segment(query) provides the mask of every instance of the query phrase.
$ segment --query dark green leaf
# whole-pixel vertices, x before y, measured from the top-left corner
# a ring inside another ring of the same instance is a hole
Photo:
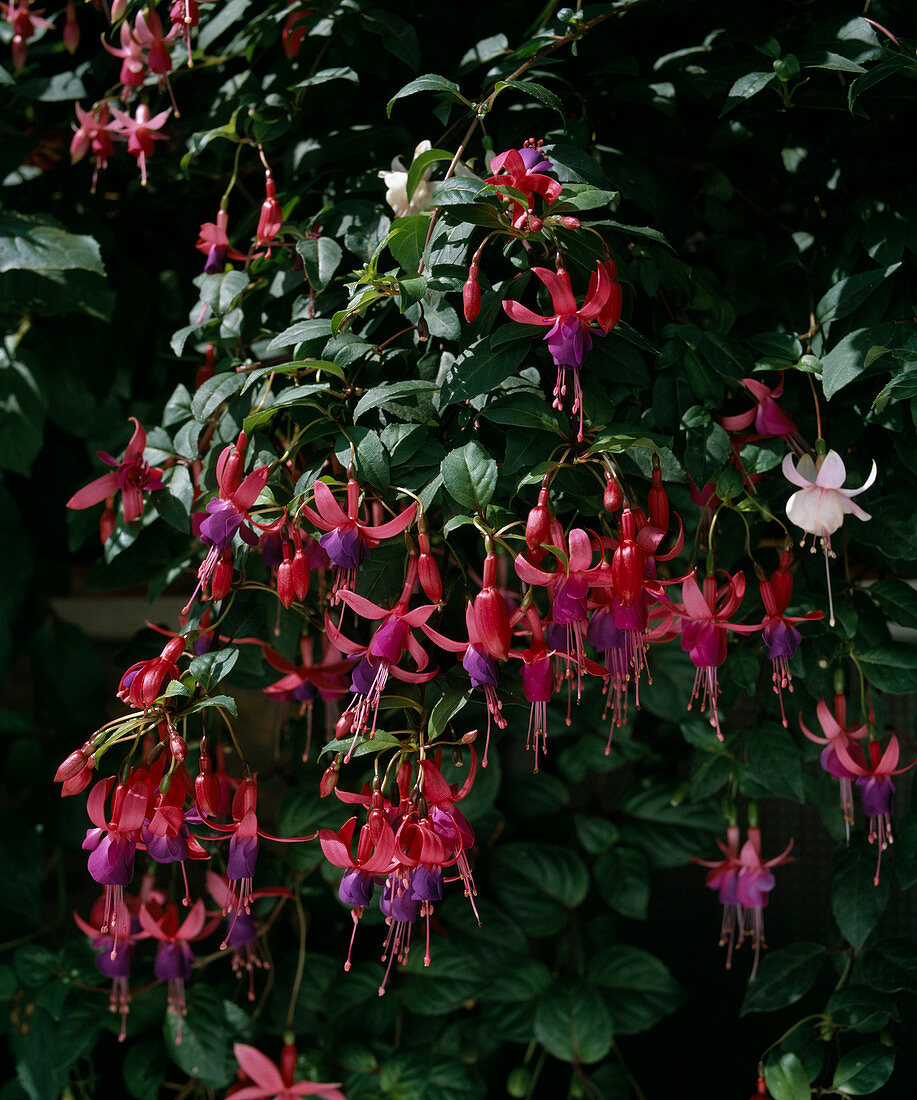
[[[429,149],[416,156],[409,167],[406,186],[406,192],[409,203],[421,179],[429,167],[434,163],[442,161],[453,161],[454,153],[448,150],[440,149]]]
[[[447,455],[441,462],[441,471],[445,487],[460,506],[481,511],[491,501],[497,482],[497,464],[480,443],[473,441]]]
[[[217,374],[203,382],[201,386],[197,389],[192,399],[191,406],[192,413],[199,422],[205,422],[219,406],[241,390],[245,382],[245,375],[234,372],[226,372]]]
[[[798,1056],[791,1052],[769,1060],[765,1067],[765,1077],[769,1092],[774,1100],[807,1100],[811,1095],[811,1091],[805,1070]]]
[[[490,343],[482,340],[473,345],[457,358],[449,370],[443,383],[441,403],[442,408],[458,402],[469,400],[492,391],[516,373],[529,352],[530,346],[527,341],[520,341],[505,347],[495,347],[493,338]]]
[[[789,731],[775,724],[763,724],[754,728],[749,734],[746,746],[746,770],[741,783],[741,792],[750,797],[764,797],[771,796],[792,799],[800,804],[805,802],[801,765],[798,749]]]
[[[741,103],[755,95],[777,81],[777,74],[773,71],[768,72],[754,72],[746,74],[735,81],[729,91],[726,103],[720,113],[721,118]]]
[[[832,1087],[845,1095],[860,1096],[874,1093],[888,1081],[894,1068],[895,1049],[875,1042],[843,1055],[838,1064],[832,1082]]]
[[[875,845],[869,845],[862,836],[852,838],[850,847],[842,846],[837,851],[833,862],[832,885],[832,911],[842,934],[857,949],[862,948],[886,908],[890,894],[890,876],[887,872],[876,885],[878,851]]]
[[[388,117],[390,117],[394,103],[398,100],[422,92],[431,91],[447,95],[453,100],[468,104],[468,100],[461,95],[457,84],[438,74],[426,74],[411,81],[397,92],[388,103],[386,109]]]
[[[645,1031],[676,1010],[684,1000],[684,992],[661,961],[648,952],[638,948],[622,944],[604,948],[595,955],[589,969],[590,977],[605,991],[605,999],[611,1011],[616,1033],[630,1035]]]
[[[594,874],[600,893],[615,911],[628,918],[642,920],[646,918],[650,897],[650,887],[649,868],[646,857],[639,850],[622,845],[617,845],[610,851],[600,856],[595,865]]]
[[[502,81],[496,83],[495,90],[499,91],[505,88],[510,88],[522,92],[558,113],[558,114],[566,125],[566,117],[562,102],[556,94],[543,86],[532,81],[521,80]]]
[[[897,271],[901,264],[897,263],[884,268],[847,277],[836,284],[828,290],[817,304],[815,312],[816,320],[822,324],[847,316],[859,307],[878,286]]]
[[[353,420],[357,421],[366,411],[389,407],[393,403],[409,395],[434,392],[439,388],[435,382],[419,380],[406,380],[408,381],[382,383],[364,392],[353,411]]]
[[[171,1011],[165,1016],[164,1035],[170,1056],[183,1071],[211,1088],[224,1090],[235,1077],[237,1064],[231,1048],[232,1037],[226,1021],[223,1003],[217,994],[206,985],[197,984],[189,996],[187,1016],[177,1018]],[[181,1042],[176,1041],[181,1027]]]
[[[894,998],[889,994],[872,989],[867,986],[852,984],[835,991],[828,1002],[827,1012],[833,1022],[838,1026],[862,1032],[875,1032],[885,1027],[891,1019],[898,1019],[898,1014]]]
[[[355,84],[359,84],[359,76],[355,70],[347,66],[324,69],[319,71],[300,81],[295,84],[291,85],[291,89],[297,89],[315,86],[336,80],[345,80]]]
[[[428,735],[431,740],[438,738],[446,729],[449,723],[468,702],[471,696],[471,689],[458,690],[453,689],[442,696],[433,707],[428,722]]]
[[[867,590],[870,597],[876,600],[884,613],[892,621],[910,629],[917,629],[917,591],[904,581],[893,579],[884,579],[874,583]]]
[[[563,1061],[590,1064],[601,1060],[609,1051],[613,1037],[612,1021],[600,995],[593,985],[583,980],[564,979],[558,981],[542,995],[536,1011],[534,1029],[536,1038],[551,1055]]]
[[[297,242],[296,249],[302,259],[307,278],[316,291],[322,290],[329,284],[342,260],[343,251],[340,245],[331,238],[323,237],[314,238],[310,237]]]
[[[742,1015],[752,1012],[773,1011],[794,1003],[802,998],[814,984],[827,953],[823,945],[801,941],[779,950],[770,952],[762,959],[755,982],[749,985],[742,1007]]]
[[[193,659],[189,667],[189,671],[194,678],[205,690],[209,690],[227,676],[232,669],[239,657],[239,651],[237,647],[231,646],[212,652],[206,653]]]
[[[71,234],[54,222],[37,217],[18,214],[11,211],[0,211],[0,271],[21,270],[42,273],[79,269],[105,276],[98,243],[91,237]]]
[[[906,642],[892,642],[885,645],[874,648],[858,655],[865,676],[878,690],[896,694],[902,694],[917,691],[917,648]]]

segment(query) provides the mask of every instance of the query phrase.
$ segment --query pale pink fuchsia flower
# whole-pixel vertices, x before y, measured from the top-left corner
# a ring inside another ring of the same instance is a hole
[[[842,808],[848,842],[854,818],[854,810],[852,784],[858,775],[841,763],[836,749],[842,744],[849,754],[855,744],[867,736],[868,727],[865,722],[858,725],[847,722],[845,696],[841,693],[836,693],[834,699],[834,714],[830,711],[825,700],[820,700],[817,706],[817,714],[824,736],[820,737],[810,731],[799,714],[800,729],[808,739],[825,746],[820,757],[821,768],[839,780]],[[870,720],[874,720],[873,712]]]
[[[93,107],[92,112],[84,111],[79,104],[75,104],[75,111],[79,125],[75,130],[70,146],[71,162],[75,164],[91,150],[95,159],[91,190],[95,192],[99,171],[106,168],[110,157],[114,155],[114,146],[111,134],[112,125],[109,106],[106,101]]]
[[[122,59],[122,64],[119,77],[120,82],[123,86],[122,93],[122,100],[128,98],[130,88],[141,86],[144,82],[146,75],[146,62],[141,44],[134,36],[128,23],[123,22],[120,29],[120,49],[108,45],[103,38],[102,45],[111,54]]]
[[[833,555],[831,549],[831,535],[840,528],[847,512],[866,522],[872,517],[851,499],[869,488],[876,479],[877,469],[874,460],[867,481],[858,489],[842,489],[847,474],[844,462],[835,450],[830,450],[825,454],[819,454],[814,461],[809,455],[804,455],[795,466],[791,454],[785,456],[782,468],[784,476],[792,483],[800,487],[789,499],[786,507],[787,515],[791,522],[820,541],[824,552],[829,596],[829,623],[834,626],[833,600],[830,583],[829,557]]]
[[[410,200],[407,195],[408,170],[399,157],[392,161],[391,171],[378,171],[379,178],[383,180],[386,188],[385,200],[393,210],[396,218],[421,212],[432,204],[432,189],[429,182],[431,169],[426,170],[418,183]],[[412,158],[412,162],[433,147],[428,139],[417,144]]]
[[[219,209],[215,223],[203,223],[200,227],[198,240],[195,247],[207,257],[204,269],[205,274],[215,274],[224,272],[227,259],[238,261],[246,261],[246,255],[231,247],[227,233],[228,221],[228,211]]]
[[[111,128],[127,139],[128,150],[136,159],[140,168],[142,185],[147,186],[147,158],[153,155],[155,141],[166,140],[166,135],[157,132],[166,122],[171,112],[171,108],[151,117],[148,104],[142,103],[137,106],[134,118],[128,114],[112,107],[115,118]]]
[[[15,0],[11,5],[0,3],[0,12],[12,25],[13,32],[12,47],[12,57],[14,66],[17,72],[22,72],[27,59],[29,40],[35,32],[36,27],[46,29],[53,27],[51,22],[30,9],[30,0]]]
[[[347,1100],[336,1084],[301,1081],[294,1083],[296,1056],[294,1047],[292,1051],[292,1057],[283,1057],[282,1062],[286,1071],[282,1073],[279,1067],[254,1047],[238,1043],[232,1048],[241,1069],[254,1084],[232,1091],[233,1100],[290,1100],[304,1096],[314,1096],[324,1100]],[[284,1055],[288,1052],[285,1046]]]

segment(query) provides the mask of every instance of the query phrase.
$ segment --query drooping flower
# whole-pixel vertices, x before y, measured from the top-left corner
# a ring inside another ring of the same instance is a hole
[[[265,182],[266,196],[261,207],[256,233],[256,241],[259,246],[267,246],[267,256],[270,257],[271,253],[270,245],[279,232],[283,222],[283,211],[276,197],[276,186],[271,174],[267,171]]]
[[[189,68],[194,66],[191,48],[191,30],[199,24],[199,6],[197,0],[174,0],[170,9],[170,19],[172,26],[169,37],[175,35],[184,39],[186,44],[188,63]]]
[[[820,737],[809,730],[800,714],[799,723],[803,733],[811,741],[825,745],[820,757],[821,767],[829,774],[838,779],[840,784],[841,803],[848,843],[854,818],[854,809],[852,783],[858,776],[842,764],[837,755],[837,746],[843,744],[849,753],[855,744],[867,736],[869,727],[865,722],[858,725],[847,723],[845,695],[838,691],[834,698],[834,711],[833,716],[825,700],[819,700],[817,707],[817,714],[824,736]],[[874,722],[874,712],[870,720]]]
[[[831,535],[841,527],[845,515],[849,513],[864,521],[872,517],[851,499],[871,487],[877,475],[877,468],[874,460],[866,482],[858,489],[842,489],[846,474],[845,464],[836,451],[830,450],[826,453],[819,453],[815,460],[805,454],[795,466],[791,453],[785,456],[782,468],[784,476],[792,483],[801,488],[789,498],[786,508],[787,515],[791,522],[820,541],[824,552],[829,598],[829,623],[835,625],[830,578],[829,559],[833,554],[831,547]]]
[[[834,746],[837,759],[840,765],[856,777],[856,784],[860,791],[864,810],[869,821],[868,839],[870,844],[877,843],[877,861],[874,884],[879,886],[882,853],[893,842],[892,821],[895,787],[892,777],[913,767],[917,760],[902,768],[896,768],[900,755],[900,748],[897,736],[893,734],[883,752],[878,740],[871,738],[865,746],[851,742],[849,747],[838,738]]]
[[[88,923],[77,912],[73,911],[73,919],[80,930],[89,938],[92,948],[98,952],[95,962],[97,969],[106,977],[113,980],[109,1003],[109,1012],[120,1014],[121,1024],[118,1040],[122,1043],[126,1037],[126,1030],[131,998],[129,984],[134,944],[147,936],[140,928],[136,917],[131,916],[129,932],[121,938],[118,952],[113,955],[114,941],[113,929],[108,928],[103,932],[105,900],[100,897],[93,906]],[[137,905],[137,899],[133,899],[133,904]]]
[[[228,879],[208,870],[206,877],[207,889],[223,913],[231,912],[232,916],[225,938],[220,945],[221,950],[230,949],[232,957],[232,969],[237,978],[241,979],[244,973],[248,975],[248,1001],[255,1001],[254,970],[270,966],[261,956],[258,947],[259,934],[256,920],[253,914],[228,909],[232,901],[231,889]],[[287,887],[253,891],[252,901],[267,897],[290,899],[294,896]]]
[[[135,663],[122,676],[117,694],[119,699],[136,709],[149,710],[170,682],[180,677],[180,671],[176,661],[184,652],[187,639],[183,636],[177,636],[168,642],[159,656],[155,658]]]
[[[528,201],[524,207],[515,196],[508,196],[513,211],[512,218],[514,226],[521,229],[529,215],[534,214],[534,195],[539,194],[549,206],[558,199],[562,190],[562,184],[543,173],[553,170],[553,165],[543,154],[541,148],[542,142],[528,139],[522,148],[509,150],[493,157],[490,163],[491,174],[484,182],[498,186],[504,185],[523,193]]]
[[[103,38],[102,45],[111,54],[122,59],[119,81],[123,85],[122,94],[122,99],[127,99],[130,87],[139,87],[144,83],[146,72],[146,62],[143,51],[143,46],[133,34],[129,23],[125,21],[120,26],[120,48],[110,46]]]
[[[592,347],[592,334],[602,334],[608,330],[600,326],[603,318],[610,321],[606,309],[612,294],[612,279],[605,264],[599,264],[592,274],[584,303],[577,307],[568,273],[560,267],[556,272],[537,267],[532,268],[533,273],[548,288],[555,313],[549,316],[538,315],[514,300],[503,300],[502,305],[508,316],[519,323],[550,327],[544,338],[557,369],[557,378],[554,390],[554,407],[561,410],[567,389],[566,372],[572,371],[574,397],[571,409],[572,413],[579,413],[579,428],[577,438],[581,442],[583,435],[582,391],[578,374],[585,354]]]
[[[753,408],[744,413],[720,418],[721,425],[729,432],[743,431],[754,424],[756,436],[760,438],[782,437],[798,449],[802,446],[797,427],[791,417],[777,404],[777,399],[783,394],[783,378],[781,373],[781,379],[776,387],[770,388],[756,378],[742,378],[741,382],[755,400],[755,404]]]
[[[404,165],[400,158],[394,158],[390,171],[383,170],[378,172],[379,178],[383,180],[386,188],[385,200],[393,210],[396,218],[421,212],[432,204],[432,189],[429,182],[431,169],[427,169],[422,176],[409,201],[407,193],[408,170]],[[429,140],[424,140],[415,147],[412,163],[423,153],[429,151],[432,147]]]
[[[171,113],[171,108],[152,116],[147,104],[143,103],[137,105],[134,117],[113,107],[112,112],[115,117],[111,127],[114,131],[126,138],[129,152],[136,158],[141,174],[141,184],[146,187],[147,179],[147,158],[153,155],[155,141],[166,140],[166,135],[158,132],[165,123]]]
[[[337,1084],[300,1081],[294,1082],[296,1059],[296,1049],[292,1047],[292,1056],[286,1056],[286,1046],[282,1063],[286,1072],[282,1072],[279,1067],[254,1047],[237,1042],[232,1049],[241,1069],[253,1083],[232,1091],[233,1100],[289,1100],[303,1096],[315,1096],[323,1100],[347,1100]]]
[[[91,112],[84,111],[78,102],[74,106],[79,126],[75,128],[70,147],[71,163],[75,164],[91,150],[94,157],[94,169],[90,191],[95,192],[99,171],[106,168],[109,160],[114,154],[114,147],[111,131],[111,119],[109,106],[106,101],[96,105]]]
[[[0,3],[0,12],[11,23],[13,33],[11,50],[14,67],[17,73],[22,72],[27,59],[29,41],[35,32],[36,27],[47,29],[54,27],[52,23],[30,8],[30,0],[15,0],[10,4]]]
[[[358,569],[372,548],[377,547],[380,542],[403,532],[412,523],[418,506],[414,502],[397,516],[384,524],[371,527],[360,520],[360,489],[356,480],[350,476],[347,487],[347,513],[341,508],[328,485],[319,479],[315,482],[313,491],[316,511],[304,504],[299,509],[314,526],[325,532],[318,541],[337,569],[333,590],[333,599],[340,598],[341,589],[352,589]]]
[[[741,864],[739,858],[740,830],[738,824],[730,823],[727,828],[727,840],[725,844],[717,837],[716,842],[724,857],[721,861],[692,860],[697,864],[709,868],[704,882],[708,887],[717,891],[719,900],[723,907],[723,914],[719,946],[727,946],[726,970],[731,969],[737,928],[742,929],[743,923],[738,917],[737,912],[738,900],[736,890],[737,879]]]
[[[161,478],[164,471],[158,467],[151,467],[143,458],[146,442],[146,432],[135,417],[129,417],[136,427],[120,461],[103,451],[97,452],[99,458],[115,470],[93,481],[73,495],[67,503],[67,508],[78,509],[88,508],[121,491],[125,523],[131,523],[142,516],[144,505],[143,492],[163,489]]]
[[[218,274],[224,271],[227,259],[238,261],[246,261],[246,255],[233,248],[230,244],[227,231],[228,223],[228,211],[220,207],[217,214],[216,222],[202,223],[195,248],[206,256],[204,274]]]
[[[730,618],[742,602],[745,588],[744,575],[740,570],[733,576],[726,575],[726,583],[718,587],[715,576],[709,575],[703,579],[703,590],[698,585],[695,572],[685,579],[682,589],[683,604],[673,606],[674,613],[682,619],[681,648],[688,652],[697,671],[688,710],[699,695],[702,710],[707,710],[710,723],[715,729],[719,740],[724,740],[719,721],[717,701],[719,693],[717,670],[726,658],[728,630],[748,634],[760,629],[760,625],[743,625],[730,622]]]
[[[769,902],[769,894],[776,884],[772,869],[789,861],[793,843],[792,839],[781,854],[767,861],[763,861],[761,855],[761,833],[759,828],[750,824],[747,833],[747,838],[739,854],[740,866],[735,885],[738,912],[744,913],[744,921],[741,927],[737,946],[741,945],[745,935],[750,933],[754,955],[754,961],[749,981],[755,980],[761,949],[766,947],[764,936],[763,912]]]

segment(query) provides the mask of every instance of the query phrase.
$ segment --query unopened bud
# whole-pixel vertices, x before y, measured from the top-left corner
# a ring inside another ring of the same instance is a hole
[[[54,782],[60,782],[64,783],[80,773],[91,762],[91,758],[88,759],[82,748],[71,753],[59,766],[54,777]]]
[[[321,778],[319,792],[321,798],[326,798],[330,796],[336,788],[339,780],[339,764],[336,759],[325,771]]]
[[[285,1042],[281,1052],[280,1066],[281,1074],[284,1085],[288,1088],[294,1084],[296,1072],[297,1052],[296,1047],[290,1042]]]
[[[581,223],[579,219],[571,216],[562,216],[559,223],[566,229],[575,230],[581,228]]]
[[[472,263],[467,280],[464,285],[462,293],[464,314],[466,321],[470,323],[476,319],[480,311],[481,295],[478,279],[478,268],[477,264]]]
[[[423,315],[421,315],[416,325],[416,330],[418,338],[422,342],[427,340],[429,337],[429,327]]]
[[[221,799],[221,786],[218,777],[211,772],[202,771],[195,779],[195,796],[197,804],[202,814],[206,816],[215,816],[219,811]]]
[[[73,0],[68,0],[66,7],[66,21],[62,33],[63,42],[68,52],[72,54],[75,53],[79,43],[80,35],[80,29],[76,18],[75,5]]]
[[[605,509],[610,512],[614,512],[621,508],[623,501],[623,494],[619,483],[611,474],[607,474],[605,487],[603,495],[603,502]]]
[[[280,601],[286,610],[290,608],[296,596],[293,574],[293,564],[291,559],[286,556],[277,569],[277,590]],[[290,551],[285,546],[285,556]]]
[[[462,742],[466,744],[472,744],[476,739],[478,734],[478,730],[471,730],[466,733],[462,738]]]
[[[464,766],[464,760],[461,751],[457,746],[453,746],[451,752],[452,760],[455,767],[460,768]]]
[[[341,739],[347,737],[351,732],[355,716],[355,711],[345,711],[337,721],[335,725],[335,739]]]
[[[220,601],[227,596],[231,588],[233,576],[233,568],[231,551],[227,549],[218,561],[214,569],[211,579],[211,595],[214,601]]]
[[[432,602],[437,603],[442,599],[443,587],[439,571],[434,558],[430,553],[422,551],[418,559],[418,576],[423,592]]]
[[[188,748],[185,739],[176,733],[171,736],[169,740],[169,749],[174,759],[180,763],[183,763],[187,757]]]

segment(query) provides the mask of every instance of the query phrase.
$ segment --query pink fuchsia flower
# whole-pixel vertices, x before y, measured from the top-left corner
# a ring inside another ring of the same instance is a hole
[[[352,589],[357,571],[371,549],[377,547],[381,542],[406,530],[413,520],[417,509],[416,503],[412,504],[396,517],[384,524],[371,526],[360,521],[360,489],[356,479],[349,477],[347,487],[347,513],[341,508],[328,485],[320,480],[315,481],[313,491],[316,511],[304,504],[298,510],[306,516],[312,525],[325,532],[318,540],[336,569],[332,600],[341,599],[341,589]]]
[[[119,77],[120,83],[124,86],[122,92],[122,99],[126,99],[129,93],[128,88],[140,86],[144,83],[146,72],[146,62],[141,44],[134,36],[129,25],[126,21],[121,24],[120,33],[121,48],[116,48],[108,45],[103,38],[102,45],[111,54],[122,59],[122,64]]]
[[[37,28],[50,29],[54,24],[30,9],[30,0],[15,0],[12,4],[0,4],[0,12],[11,23],[13,32],[12,45],[12,56],[14,67],[19,74],[24,69],[28,53],[28,43]]]
[[[267,246],[267,257],[271,255],[270,245],[279,232],[283,222],[283,211],[276,197],[276,186],[271,174],[267,171],[265,182],[266,196],[261,207],[256,233],[257,244],[262,247]]]
[[[126,138],[129,152],[134,156],[138,163],[141,174],[141,184],[146,187],[147,179],[147,159],[154,153],[154,142],[167,139],[165,135],[158,132],[167,120],[171,112],[171,108],[151,117],[148,104],[142,103],[137,106],[133,119],[129,114],[112,107],[115,118],[111,128]]]
[[[95,480],[72,496],[66,506],[73,509],[86,509],[121,491],[125,522],[130,523],[142,516],[144,504],[143,491],[155,491],[163,488],[161,480],[163,470],[144,462],[143,455],[146,444],[146,433],[137,419],[131,416],[130,420],[136,427],[120,461],[103,451],[98,451],[98,457],[109,466],[114,467],[114,471]]]
[[[199,24],[199,8],[197,0],[174,0],[170,10],[170,19],[172,26],[169,37],[176,36],[184,38],[186,44],[189,69],[194,66],[191,49],[191,30]]]
[[[117,694],[123,702],[137,709],[149,710],[171,681],[179,678],[180,672],[177,662],[185,650],[186,639],[183,635],[171,639],[158,657],[133,664],[122,676]]]
[[[763,912],[768,904],[770,892],[777,882],[771,870],[791,860],[789,854],[793,846],[792,840],[781,854],[767,861],[763,861],[761,855],[761,833],[759,827],[749,825],[746,841],[739,854],[739,868],[735,886],[737,913],[741,914],[737,946],[741,946],[746,934],[751,935],[754,958],[750,981],[755,980],[761,949],[766,947],[764,935]],[[750,818],[754,810],[750,807]]]
[[[878,741],[871,738],[865,746],[853,743],[849,747],[839,739],[834,743],[838,763],[856,778],[856,784],[860,791],[864,810],[869,820],[868,843],[877,843],[877,861],[874,884],[879,886],[882,852],[893,842],[892,821],[895,787],[892,777],[912,768],[917,760],[902,768],[896,768],[900,755],[899,739],[893,734],[883,752]]]
[[[552,163],[545,158],[541,150],[542,143],[529,139],[522,148],[509,150],[493,157],[490,163],[491,174],[484,182],[498,186],[507,186],[524,194],[528,204],[524,208],[515,196],[509,196],[513,212],[513,225],[520,229],[529,215],[534,213],[534,195],[541,195],[549,206],[558,199],[562,190],[562,184],[543,173],[553,169]]]
[[[207,256],[204,268],[204,274],[223,273],[227,259],[238,261],[246,261],[246,255],[231,247],[227,233],[228,221],[228,211],[221,208],[217,214],[216,223],[202,223],[195,247]]]
[[[777,387],[770,388],[755,378],[742,378],[741,382],[755,400],[755,406],[745,413],[720,418],[721,425],[729,432],[743,431],[753,425],[758,438],[782,437],[796,447],[802,446],[797,427],[791,417],[775,401],[783,394],[783,374]]]
[[[787,515],[791,522],[820,541],[824,552],[829,598],[829,623],[834,626],[833,600],[830,582],[829,557],[833,556],[831,548],[831,535],[839,529],[847,512],[866,522],[872,517],[851,499],[869,488],[878,474],[874,460],[867,481],[859,489],[842,489],[847,474],[844,462],[835,450],[830,450],[825,454],[818,454],[814,462],[810,455],[804,455],[794,467],[792,455],[785,455],[782,468],[784,476],[792,483],[801,488],[789,498],[786,507]]]
[[[185,982],[190,979],[194,956],[189,944],[210,934],[216,926],[218,918],[208,922],[204,902],[198,898],[183,922],[179,923],[177,905],[173,902],[168,903],[160,918],[156,920],[145,904],[140,907],[139,916],[141,927],[151,937],[157,940],[157,952],[154,964],[154,973],[156,978],[167,983],[168,991],[168,1012],[174,1017],[176,1025],[176,1046],[182,1042],[182,1020],[187,1011],[185,996]]]
[[[725,844],[717,837],[716,842],[725,858],[717,861],[692,860],[697,864],[709,868],[705,881],[706,886],[717,891],[719,900],[723,907],[723,916],[719,946],[727,946],[726,970],[731,969],[737,927],[743,927],[737,912],[738,901],[736,889],[738,875],[741,865],[739,858],[740,829],[736,823],[730,823],[727,828],[727,840]]]
[[[696,572],[685,579],[682,588],[682,604],[673,606],[674,613],[682,619],[681,648],[688,652],[697,670],[688,710],[699,695],[702,710],[707,710],[710,723],[715,729],[719,740],[724,738],[720,728],[717,701],[719,690],[717,670],[726,658],[728,630],[747,634],[761,629],[760,625],[740,625],[729,621],[742,602],[745,588],[744,574],[740,571],[733,576],[726,575],[726,583],[718,587],[715,576],[709,575],[704,578],[702,590],[696,581]]]
[[[248,976],[248,1001],[255,1001],[254,970],[270,966],[262,958],[258,946],[259,933],[254,915],[243,912],[234,912],[224,940],[220,945],[220,950],[230,950],[232,957],[232,971],[240,980],[245,972]],[[228,879],[209,870],[206,875],[207,889],[222,912],[227,912],[232,900],[232,889]],[[292,892],[284,887],[254,891],[252,895],[252,901],[267,897],[292,899]]]
[[[75,130],[70,147],[71,163],[76,163],[91,150],[95,160],[91,189],[95,193],[99,171],[107,167],[109,158],[114,155],[114,146],[111,134],[110,110],[107,101],[96,105],[91,112],[84,111],[79,104],[75,104],[75,111],[79,125]]]
[[[839,692],[834,696],[834,713],[832,714],[825,700],[820,700],[817,706],[817,714],[824,736],[820,737],[809,730],[799,714],[799,724],[805,736],[810,740],[825,746],[820,757],[821,768],[839,780],[842,807],[848,842],[854,818],[852,783],[858,776],[841,763],[837,754],[837,745],[843,745],[850,752],[855,744],[867,736],[869,728],[865,722],[858,725],[847,723],[845,695]],[[874,722],[874,711],[869,719]]]
[[[283,1057],[284,1071],[254,1047],[238,1043],[232,1048],[241,1069],[254,1084],[232,1091],[233,1100],[291,1100],[296,1097],[315,1096],[323,1100],[347,1100],[336,1084],[301,1081],[294,1082],[296,1055],[294,1047],[291,1057]]]
[[[761,578],[760,590],[765,609],[765,617],[762,624],[762,636],[773,664],[772,683],[779,700],[783,726],[788,726],[783,703],[782,688],[793,691],[789,662],[794,655],[801,641],[801,634],[793,624],[823,618],[823,612],[819,609],[802,616],[787,616],[786,612],[792,593],[793,578],[789,570],[791,558],[789,551],[783,551],[778,569],[768,578]]]
[[[554,407],[561,410],[566,392],[566,371],[571,370],[573,377],[574,398],[571,411],[579,414],[578,441],[582,440],[583,428],[582,392],[579,379],[579,371],[586,352],[592,347],[592,333],[607,331],[599,327],[593,330],[592,325],[599,326],[601,317],[607,317],[606,308],[612,293],[612,281],[604,264],[599,264],[592,274],[586,297],[582,306],[577,307],[568,273],[560,267],[556,272],[536,267],[531,270],[547,288],[551,296],[554,314],[546,317],[536,314],[520,303],[512,300],[502,301],[503,309],[511,319],[519,323],[550,327],[544,338],[558,371],[554,392]]]

